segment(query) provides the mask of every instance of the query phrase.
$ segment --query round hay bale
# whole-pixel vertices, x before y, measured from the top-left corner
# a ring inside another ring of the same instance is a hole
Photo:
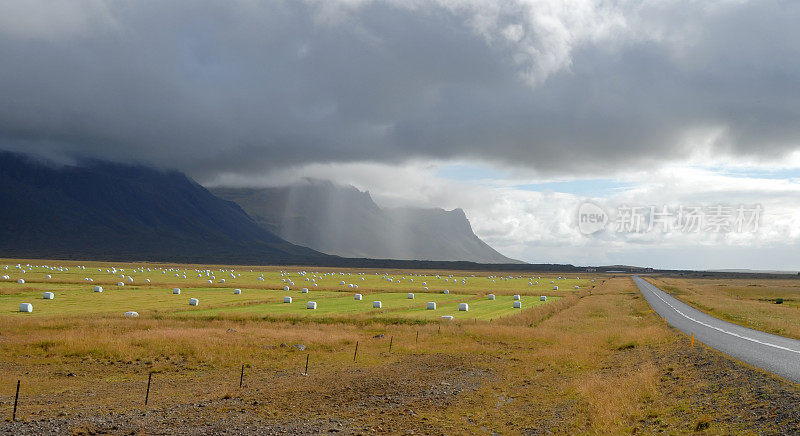
[[[240,289],[234,289],[234,294],[236,295],[240,295],[242,292],[242,290]]]
[[[179,288],[173,288],[172,293],[176,295],[180,295],[181,293],[181,289]]]
[[[361,301],[363,298],[362,294],[355,294],[354,296],[354,300],[356,300]]]
[[[382,308],[382,302],[380,301],[373,301],[373,308]]]
[[[100,286],[95,286],[94,288],[94,292],[98,293],[102,293],[103,292],[103,288]]]
[[[522,308],[521,301],[513,301],[513,308]]]
[[[52,292],[44,292],[43,295],[43,299],[47,299],[50,300],[54,299],[54,293]]]
[[[428,302],[426,308],[426,310],[436,310],[436,302]]]
[[[519,294],[515,294],[514,296],[513,294],[513,300],[519,301],[520,299],[521,301],[521,296]]]
[[[285,286],[284,289],[284,291],[288,291],[286,292],[290,291],[290,287],[289,286]]]
[[[446,288],[443,292],[443,294],[450,294],[450,291],[447,289]]]
[[[459,307],[458,305],[459,311],[467,311],[469,310],[469,306],[468,303],[459,303]]]
[[[292,297],[288,296],[285,296],[283,300],[284,303],[292,303]]]
[[[314,301],[311,301],[307,302],[307,309],[317,310],[317,303]]]
[[[545,296],[540,296],[540,301],[547,301],[547,297]]]
[[[123,287],[125,286],[124,282],[118,282],[117,285],[119,287]]]
[[[496,298],[497,297],[493,294],[489,294],[488,299],[491,300],[495,300]]]
[[[454,319],[455,318],[451,315],[445,315],[441,317],[442,320],[446,320],[450,321]]]
[[[30,303],[21,303],[19,307],[19,311],[22,312],[29,313],[33,312],[33,305]]]
[[[130,317],[132,318],[139,317],[139,315],[137,312],[133,311],[128,311],[123,314],[124,317]]]
[[[554,290],[558,290],[558,286],[554,286],[553,289]]]
[[[17,283],[20,284],[24,284],[25,282],[25,280],[21,278],[17,280]]]
[[[309,292],[308,289],[309,288],[302,288],[301,291],[301,293],[307,293]]]
[[[415,297],[414,293],[408,293],[407,298],[410,299],[414,299]]]
[[[195,298],[191,298],[189,301],[189,305],[194,306],[198,306],[199,304],[199,300]]]

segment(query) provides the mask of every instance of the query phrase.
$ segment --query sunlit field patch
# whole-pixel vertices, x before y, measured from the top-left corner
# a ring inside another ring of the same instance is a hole
[[[127,311],[136,311],[142,316],[174,317],[199,316],[289,317],[354,316],[380,319],[405,318],[431,322],[449,314],[456,319],[490,320],[513,314],[547,302],[539,301],[540,295],[546,295],[549,302],[590,284],[587,278],[512,274],[502,276],[467,273],[415,272],[338,271],[332,269],[223,267],[173,266],[146,264],[50,264],[46,265],[8,261],[0,265],[0,271],[9,278],[0,281],[0,313],[12,316],[46,317],[50,316],[121,315]],[[521,310],[512,308],[512,294],[525,296]],[[20,313],[19,308],[21,303],[31,303],[34,307],[33,313]],[[49,301],[42,298],[44,292],[54,292],[55,298]],[[426,310],[427,302],[437,302],[437,310]],[[317,301],[317,310],[306,309],[309,301]],[[459,303],[468,303],[469,311],[458,311]],[[195,307],[188,304],[192,298],[200,301]],[[381,308],[373,308],[373,301],[381,301]],[[286,296],[292,297],[292,303],[283,303]],[[362,294],[363,300],[353,299],[356,293]],[[94,292],[95,286],[101,286],[104,292]],[[496,300],[488,300],[488,294],[496,294]],[[16,283],[19,278],[24,278],[25,284]],[[181,293],[174,293],[173,288],[179,288]],[[408,299],[409,292],[416,298]]]

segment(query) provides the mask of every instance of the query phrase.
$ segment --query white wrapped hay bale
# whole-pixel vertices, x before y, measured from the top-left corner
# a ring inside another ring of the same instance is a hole
[[[488,299],[491,300],[495,300],[496,298],[495,294],[489,294]]]
[[[48,274],[45,278],[47,279],[51,279],[52,277],[52,276]]]
[[[442,320],[446,320],[450,321],[454,319],[455,318],[451,315],[445,315],[441,317]]]
[[[94,292],[98,293],[102,293],[103,292],[103,288],[100,286],[95,286],[94,288]]]
[[[172,293],[176,295],[180,295],[181,293],[181,289],[179,288],[173,288]]]
[[[145,278],[145,283],[149,283],[147,284],[151,283],[151,281],[148,277],[146,280]]]
[[[575,284],[574,289],[579,289],[579,287],[580,286],[576,285]]]
[[[339,285],[340,284],[341,285],[345,285],[345,281],[340,281]]]
[[[292,297],[288,296],[285,296],[283,300],[284,303],[292,303]]]
[[[414,293],[408,293],[407,298],[410,299],[414,299],[415,297]]]
[[[284,291],[290,291],[290,287],[288,286],[284,286]]]
[[[194,306],[198,306],[199,304],[199,300],[196,298],[191,298],[189,301],[189,305]]]
[[[554,290],[558,290],[558,286],[554,286],[553,289]]]
[[[301,293],[307,293],[309,292],[308,288],[302,288]]]
[[[240,289],[234,289],[234,294],[236,295],[240,295],[242,292],[242,290]]]
[[[443,294],[450,294],[450,291],[447,289],[446,288],[443,292]]]
[[[380,301],[373,301],[373,308],[382,308],[382,302]]]
[[[132,311],[128,311],[123,314],[124,317],[134,318],[139,316],[138,312]]]
[[[317,303],[314,301],[311,301],[307,302],[307,309],[317,310]]]
[[[20,284],[24,284],[25,282],[25,280],[21,278],[17,280],[17,283]]]
[[[54,299],[54,293],[52,292],[44,292],[43,295],[43,299],[47,299],[50,300]]]
[[[513,301],[513,308],[521,308],[521,301]]]
[[[428,302],[426,308],[426,310],[436,310],[436,302]]]
[[[33,305],[29,303],[21,303],[19,307],[19,311],[22,312],[30,313],[33,312]]]
[[[514,296],[513,294],[513,300],[517,300],[515,301],[521,300],[521,296],[519,294],[515,294]]]
[[[469,310],[469,306],[468,303],[459,303],[459,307],[458,305],[459,311],[467,311]]]
[[[540,296],[540,301],[547,301],[547,297],[545,296]]]
[[[125,286],[124,282],[118,282],[117,285],[119,287],[123,287]]]
[[[361,301],[363,298],[362,294],[355,294],[354,296],[354,300],[356,300]]]

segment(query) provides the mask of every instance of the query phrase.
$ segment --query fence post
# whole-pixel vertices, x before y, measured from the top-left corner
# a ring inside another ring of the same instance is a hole
[[[145,407],[148,403],[149,399],[149,393],[151,384],[152,372],[150,372],[148,378],[147,390],[146,392]]]
[[[304,373],[307,377],[308,373],[308,367],[310,354],[311,353],[307,354],[306,366],[305,367],[305,373]]]
[[[12,418],[12,422],[16,420],[16,415],[18,400],[19,396],[20,384],[21,380],[18,380],[15,397]]]
[[[358,348],[359,342],[357,341],[356,343],[354,355],[353,359],[354,363],[356,360]]]
[[[245,365],[243,363],[241,369],[240,382],[239,387],[241,388],[243,385],[243,377]]]

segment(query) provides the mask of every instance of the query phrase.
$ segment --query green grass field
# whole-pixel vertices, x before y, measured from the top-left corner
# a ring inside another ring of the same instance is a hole
[[[457,319],[488,320],[499,318],[542,304],[538,297],[545,294],[550,302],[592,283],[586,278],[566,278],[539,276],[497,276],[427,274],[356,272],[342,272],[329,269],[312,271],[294,268],[283,271],[272,268],[237,269],[217,268],[204,269],[158,265],[98,264],[58,268],[42,265],[15,263],[0,266],[0,275],[10,276],[0,282],[0,313],[12,316],[43,317],[79,316],[90,314],[110,314],[136,311],[143,317],[292,317],[312,317],[333,316],[384,319],[394,318],[433,322],[448,314]],[[523,309],[513,309],[512,294],[521,294],[523,302]],[[31,303],[34,307],[33,313],[20,313],[20,303]],[[44,300],[41,294],[49,290],[55,294],[54,300]],[[317,301],[317,310],[306,309],[307,301]],[[427,302],[437,302],[437,310],[426,310]],[[469,312],[459,311],[458,304],[469,303]],[[198,298],[199,306],[189,306],[189,298]],[[372,301],[382,301],[382,309],[373,308]],[[284,296],[292,296],[293,303],[283,303]],[[103,286],[103,293],[93,292],[94,286]],[[363,301],[354,300],[355,293],[363,294]],[[172,288],[181,288],[181,295],[172,294]],[[488,294],[496,294],[496,300],[488,300]],[[235,295],[233,289],[242,289],[242,294]],[[408,293],[415,293],[415,299],[407,298]],[[25,279],[25,284],[16,283],[19,278]],[[309,293],[302,293],[301,288],[309,288]]]

